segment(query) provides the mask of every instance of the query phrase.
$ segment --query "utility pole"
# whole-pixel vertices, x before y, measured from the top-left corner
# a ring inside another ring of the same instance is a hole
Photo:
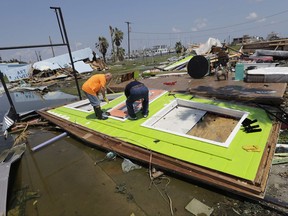
[[[51,46],[53,57],[55,57],[54,49],[53,49],[51,37],[49,35],[49,39]]]
[[[39,59],[36,49],[35,52],[37,61],[39,61]]]
[[[130,22],[126,21],[128,22],[124,22],[127,23],[128,31],[128,59],[130,59],[130,26],[131,22]]]

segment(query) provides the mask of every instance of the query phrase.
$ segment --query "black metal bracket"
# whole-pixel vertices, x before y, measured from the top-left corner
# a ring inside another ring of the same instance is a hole
[[[263,130],[260,128],[259,129],[259,125],[250,125],[257,122],[257,119],[251,120],[247,118],[242,122],[242,126],[244,127],[244,131],[247,133],[260,132]]]
[[[274,107],[272,108],[276,108],[277,110],[278,111],[274,112],[263,105],[259,104],[257,104],[257,106],[263,109],[267,114],[272,116],[274,117],[281,122],[285,124],[288,124],[288,113],[284,111],[284,110],[279,107],[272,106]]]

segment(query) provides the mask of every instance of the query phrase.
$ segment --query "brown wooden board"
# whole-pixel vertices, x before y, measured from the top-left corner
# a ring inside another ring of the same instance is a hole
[[[234,72],[230,72],[229,79],[225,80],[217,81],[217,76],[206,76],[201,79],[195,79],[191,78],[188,74],[170,75],[154,78],[140,79],[149,89],[161,89],[174,92],[189,93],[192,95],[196,95],[206,97],[232,101],[242,102],[263,103],[263,104],[278,105],[283,102],[283,96],[287,87],[287,83],[249,83],[242,81],[236,81],[234,78]],[[116,83],[110,82],[110,88],[115,92],[123,92],[125,87],[130,81],[126,81],[121,83]],[[167,85],[164,83],[175,83],[172,85]]]

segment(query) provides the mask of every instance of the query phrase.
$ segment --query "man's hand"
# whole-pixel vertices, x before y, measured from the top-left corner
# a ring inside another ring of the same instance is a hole
[[[109,103],[109,101],[106,97],[102,98],[104,99],[106,103]]]

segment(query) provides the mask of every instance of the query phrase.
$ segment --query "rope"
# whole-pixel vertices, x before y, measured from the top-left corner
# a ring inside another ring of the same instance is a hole
[[[165,194],[168,199],[168,200],[165,198],[163,194],[155,183],[154,179],[152,175],[152,151],[150,151],[149,166],[149,172],[150,182],[149,189],[150,189],[152,184],[153,184],[162,197],[166,203],[168,203],[170,210],[171,216],[175,215],[174,214],[173,209],[173,205],[172,200],[168,194],[167,189],[168,186],[170,182],[170,179],[167,177],[162,177],[159,179],[163,180],[161,179],[166,179],[167,181],[167,182],[164,189]]]

